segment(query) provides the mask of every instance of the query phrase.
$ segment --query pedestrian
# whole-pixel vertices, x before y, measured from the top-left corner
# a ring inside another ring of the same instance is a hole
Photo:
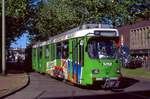
[[[150,71],[150,56],[148,56],[147,63],[148,67],[148,71]]]
[[[149,57],[145,56],[145,70],[148,71],[148,58]]]

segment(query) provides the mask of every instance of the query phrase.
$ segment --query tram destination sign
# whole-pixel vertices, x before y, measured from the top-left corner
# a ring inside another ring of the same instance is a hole
[[[105,36],[110,36],[108,37],[116,36],[116,31],[104,31],[96,30],[95,32],[94,30],[94,35]]]

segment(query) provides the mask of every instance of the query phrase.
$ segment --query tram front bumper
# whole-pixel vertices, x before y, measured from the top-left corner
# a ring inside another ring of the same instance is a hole
[[[93,77],[93,80],[96,81],[104,81],[108,79],[111,80],[119,80],[121,78],[117,77],[105,78],[99,78]]]
[[[93,78],[94,82],[102,82],[102,88],[118,88],[120,83],[120,78],[116,77],[112,77],[114,78]]]

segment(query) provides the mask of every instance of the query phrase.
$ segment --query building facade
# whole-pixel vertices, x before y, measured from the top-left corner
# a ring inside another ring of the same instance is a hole
[[[118,28],[118,29],[120,33],[122,38],[122,42],[129,47],[130,50],[132,55],[139,55],[150,56],[150,20],[148,21],[144,21],[138,22],[132,25],[128,25],[121,27]]]
[[[26,53],[25,55],[25,49],[23,48],[10,48],[7,53],[6,61],[9,62],[16,62],[23,63],[25,61],[25,57]]]

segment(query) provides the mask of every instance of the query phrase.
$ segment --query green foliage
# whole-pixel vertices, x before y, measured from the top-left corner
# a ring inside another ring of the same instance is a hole
[[[40,14],[39,14],[37,19],[38,23],[37,22],[36,27],[42,35],[39,34],[37,38],[39,38],[40,35],[40,38],[45,40],[46,38],[47,40],[47,37],[55,35],[58,33],[60,33],[69,29],[78,25],[79,25],[80,21],[80,20],[77,16],[75,10],[69,6],[68,5],[65,0],[51,0],[48,5],[49,6],[43,6],[40,10]]]
[[[122,68],[122,72],[123,76],[128,77],[134,77],[138,78],[136,77],[141,78],[150,78],[150,72],[143,69],[144,68],[140,68],[132,69]]]
[[[15,38],[20,36],[22,34],[20,29],[23,24],[25,18],[27,13],[26,7],[27,3],[27,0],[5,0],[5,11],[6,27],[6,48],[9,48],[10,44],[16,40]]]
[[[120,25],[125,22],[128,18],[129,12],[127,11],[128,5],[134,3],[129,0],[124,1],[123,3],[119,3],[115,1],[113,3],[112,0],[70,0],[50,0],[48,6],[41,6],[40,12],[37,19],[36,29],[37,29],[39,33],[37,37],[38,38],[39,38],[39,34],[42,38],[46,39],[47,37],[52,36],[67,30],[80,25],[81,24],[89,22],[94,22],[99,23],[103,21],[102,17],[107,17],[109,21],[111,19],[114,26]]]
[[[26,11],[27,0],[5,0],[6,16],[20,17],[25,17]]]
[[[2,0],[0,2],[0,16],[2,16]]]
[[[145,8],[143,12],[132,12],[128,10],[134,9],[136,8],[131,6],[131,5],[136,4],[144,4],[145,2],[143,1],[139,2],[139,0],[120,0],[120,3],[119,0],[49,0],[49,2],[47,6],[42,4],[39,10],[41,11],[33,13],[32,14],[32,10],[29,15],[26,8],[27,4],[27,0],[7,0],[5,1],[6,9],[6,33],[7,37],[6,42],[7,40],[7,46],[9,46],[11,42],[15,41],[14,37],[18,37],[21,35],[20,30],[20,28],[23,24],[25,20],[26,15],[30,16],[35,19],[34,20],[37,24],[32,26],[33,29],[37,36],[36,36],[35,40],[43,40],[48,39],[48,37],[58,34],[77,26],[82,25],[80,24],[91,22],[100,23],[105,21],[104,18],[108,21],[108,20],[112,20],[111,21],[114,26],[120,26],[125,24],[134,23],[139,15],[147,16],[144,18],[148,18],[150,14],[148,13],[150,13],[148,7],[146,10]]]
[[[23,18],[18,18],[10,16],[6,16],[6,31],[5,29],[6,35],[6,48],[9,48],[10,44],[16,40],[15,38],[16,38],[22,35],[20,28],[21,27],[23,22]]]

